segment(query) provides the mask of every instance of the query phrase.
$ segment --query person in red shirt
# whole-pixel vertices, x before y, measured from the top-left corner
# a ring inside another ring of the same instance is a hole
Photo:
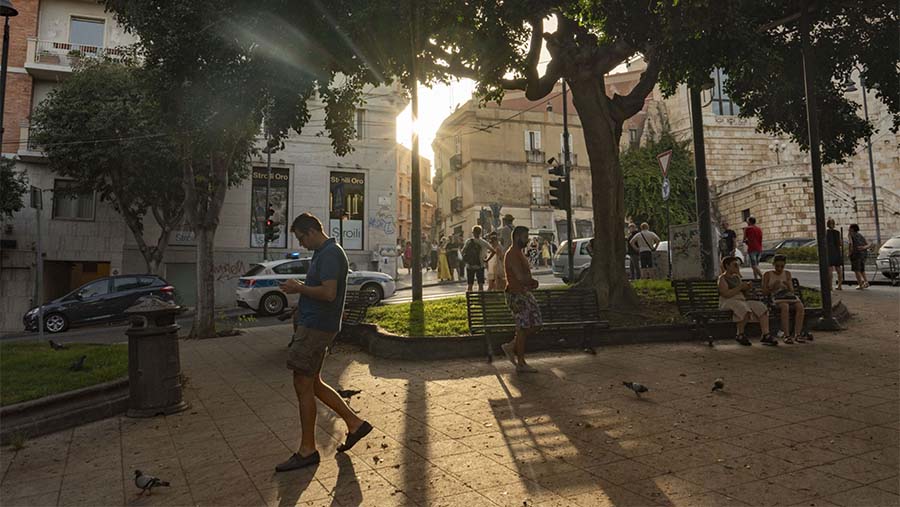
[[[532,373],[537,371],[525,362],[525,342],[527,337],[539,330],[542,325],[542,318],[539,306],[531,292],[538,288],[538,283],[531,275],[530,264],[523,251],[529,242],[528,228],[523,226],[516,226],[512,235],[513,243],[506,253],[504,260],[504,266],[506,277],[506,302],[515,319],[516,327],[515,337],[513,341],[502,344],[501,348],[518,373]]]
[[[748,226],[743,230],[744,236],[743,242],[747,245],[748,256],[753,273],[754,279],[762,279],[762,273],[759,267],[760,257],[762,250],[762,241],[763,237],[762,230],[756,224],[756,219],[750,216],[747,220]]]

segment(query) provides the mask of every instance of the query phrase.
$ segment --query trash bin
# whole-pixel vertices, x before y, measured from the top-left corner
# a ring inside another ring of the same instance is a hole
[[[179,306],[152,296],[140,298],[137,303],[126,310],[132,325],[125,331],[128,337],[129,371],[129,387],[130,391],[129,406],[126,415],[130,417],[151,417],[162,414],[172,414],[186,409],[190,406],[183,398],[178,335],[179,326],[175,321],[175,317],[185,309]]]

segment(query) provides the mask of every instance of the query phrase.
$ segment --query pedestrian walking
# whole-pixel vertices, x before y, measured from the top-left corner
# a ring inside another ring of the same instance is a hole
[[[458,262],[458,247],[455,236],[452,235],[447,238],[447,243],[445,249],[445,253],[447,257],[448,265],[450,272],[450,279],[451,281],[455,279]]]
[[[843,280],[843,256],[841,235],[839,231],[835,229],[835,223],[834,219],[827,219],[826,242],[829,271],[829,285],[832,286],[833,276],[833,272],[837,278],[837,283],[836,290],[842,290]]]
[[[548,267],[550,266],[551,258],[551,251],[549,242],[543,239],[541,249],[541,257],[543,262],[543,266]]]
[[[773,346],[778,344],[777,340],[770,334],[769,327],[768,309],[765,304],[759,301],[746,299],[746,294],[752,290],[752,285],[742,280],[740,272],[740,260],[736,257],[726,257],[722,262],[725,272],[720,275],[718,280],[719,302],[720,309],[729,310],[733,313],[733,320],[736,324],[737,330],[735,339],[740,345],[749,346],[752,344],[744,334],[746,323],[751,322],[758,322],[762,331],[761,344]]]
[[[645,222],[640,225],[640,231],[631,239],[630,243],[639,253],[641,279],[652,279],[653,271],[653,262],[652,255],[659,245],[660,239],[655,233],[649,230],[649,225]]]
[[[773,270],[764,273],[762,284],[762,292],[764,296],[771,298],[772,304],[780,309],[780,329],[775,338],[782,339],[785,344],[804,343],[811,339],[811,335],[803,329],[804,323],[805,309],[803,303],[794,291],[791,272],[785,269],[787,259],[785,255],[774,255],[773,262]],[[795,314],[795,323],[793,335],[790,332],[790,315],[792,308]]]
[[[506,284],[506,280],[504,264],[505,255],[499,240],[498,233],[494,232],[489,235],[488,241],[491,245],[493,250],[486,260],[487,264],[488,280],[488,291],[494,291],[505,290]]]
[[[505,253],[512,245],[512,238],[514,217],[509,213],[502,218],[502,226],[499,231],[498,237],[501,248],[501,252],[505,258]]]
[[[763,249],[762,245],[763,237],[763,232],[756,224],[756,218],[751,216],[747,220],[748,225],[743,232],[744,236],[743,243],[747,245],[748,256],[751,267],[753,273],[754,279],[762,279],[762,273],[759,267],[761,253]]]
[[[513,246],[505,253],[504,266],[507,281],[505,291],[506,303],[513,315],[516,329],[513,341],[500,345],[503,352],[519,373],[532,373],[538,371],[525,362],[526,339],[542,327],[542,318],[540,309],[531,291],[536,290],[539,284],[532,276],[528,261],[523,252],[528,244],[528,228],[521,226],[516,226],[513,232]]]
[[[439,281],[452,281],[453,279],[450,268],[446,251],[448,239],[443,236],[439,245],[438,258],[438,277]]]
[[[436,272],[438,268],[438,254],[439,246],[437,240],[432,239],[431,243],[430,256],[430,268]]]
[[[462,249],[464,242],[461,233],[454,236],[457,247],[456,250],[457,261],[456,268],[458,279],[460,281],[466,280],[466,273],[465,264],[462,257]]]
[[[411,241],[407,241],[404,251],[403,258],[403,266],[408,270],[408,274],[411,274],[412,263],[412,259],[413,253]]]
[[[724,220],[721,224],[721,230],[718,245],[720,260],[724,259],[726,257],[735,256],[736,246],[736,232],[729,228],[729,224]]]
[[[286,461],[276,466],[276,473],[316,465],[320,460],[315,438],[318,399],[342,418],[347,427],[346,442],[337,448],[338,452],[345,452],[373,430],[371,424],[360,418],[332,388],[321,379],[321,371],[327,350],[340,330],[346,292],[349,263],[343,248],[333,239],[325,235],[320,220],[312,214],[303,213],[292,222],[291,230],[300,245],[314,252],[304,282],[292,278],[279,286],[284,293],[300,295],[296,317],[296,338],[290,345],[287,366],[293,373],[293,384],[299,404],[301,435],[299,449]]]
[[[865,272],[865,267],[869,245],[865,238],[861,235],[857,224],[852,224],[849,226],[850,254],[851,268],[855,275],[858,284],[856,290],[862,290],[870,287]]]
[[[472,237],[467,240],[464,245],[462,251],[462,259],[466,267],[467,291],[472,291],[474,283],[477,278],[479,292],[484,290],[485,276],[485,259],[493,250],[490,244],[481,237],[482,233],[482,227],[477,225],[472,228]]]
[[[628,226],[629,232],[626,240],[627,242],[627,252],[629,259],[630,276],[632,280],[640,279],[640,263],[639,250],[631,244],[631,241],[638,232],[637,226],[633,223],[629,223]]]

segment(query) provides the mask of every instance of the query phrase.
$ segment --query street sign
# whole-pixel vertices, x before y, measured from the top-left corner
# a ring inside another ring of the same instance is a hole
[[[668,201],[670,194],[670,186],[668,178],[667,177],[663,179],[662,190],[662,197],[664,201]]]
[[[656,156],[662,173],[663,178],[667,178],[667,172],[668,168],[672,155],[672,150],[668,150]]]
[[[34,186],[30,186],[30,204],[32,208],[37,209],[43,209],[42,193],[42,189]]]

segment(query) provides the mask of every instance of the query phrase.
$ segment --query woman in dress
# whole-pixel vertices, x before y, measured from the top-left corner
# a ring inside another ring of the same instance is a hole
[[[506,281],[504,263],[505,252],[502,251],[502,247],[500,243],[498,234],[493,232],[489,235],[488,240],[491,245],[493,250],[486,260],[488,268],[488,291],[501,291],[506,289]]]
[[[736,324],[737,332],[735,339],[741,345],[750,346],[751,342],[744,335],[745,326],[749,322],[758,322],[763,334],[761,344],[773,346],[778,344],[777,339],[770,334],[768,308],[761,301],[747,300],[745,294],[752,289],[752,284],[743,281],[740,274],[740,260],[732,255],[722,260],[725,271],[718,279],[719,303],[720,309],[729,310],[733,313],[733,320]]]
[[[829,285],[831,285],[833,278],[832,272],[836,274],[838,280],[836,290],[842,290],[843,280],[843,255],[841,241],[841,235],[839,231],[835,229],[835,222],[832,218],[827,220],[826,241],[829,272]]]
[[[791,273],[785,269],[786,261],[786,256],[778,254],[773,257],[773,270],[764,273],[762,281],[762,293],[772,299],[772,303],[778,306],[780,311],[780,320],[781,326],[776,338],[782,338],[785,344],[804,343],[812,339],[811,335],[803,329],[805,310],[802,302],[798,296],[794,293]],[[795,313],[795,320],[794,333],[790,335],[790,314],[792,307]]]
[[[551,256],[549,241],[545,240],[542,245],[541,250],[541,255],[544,267],[550,266]]]
[[[452,281],[452,275],[450,269],[446,250],[448,241],[446,237],[442,237],[438,249],[438,277],[439,281]]]

